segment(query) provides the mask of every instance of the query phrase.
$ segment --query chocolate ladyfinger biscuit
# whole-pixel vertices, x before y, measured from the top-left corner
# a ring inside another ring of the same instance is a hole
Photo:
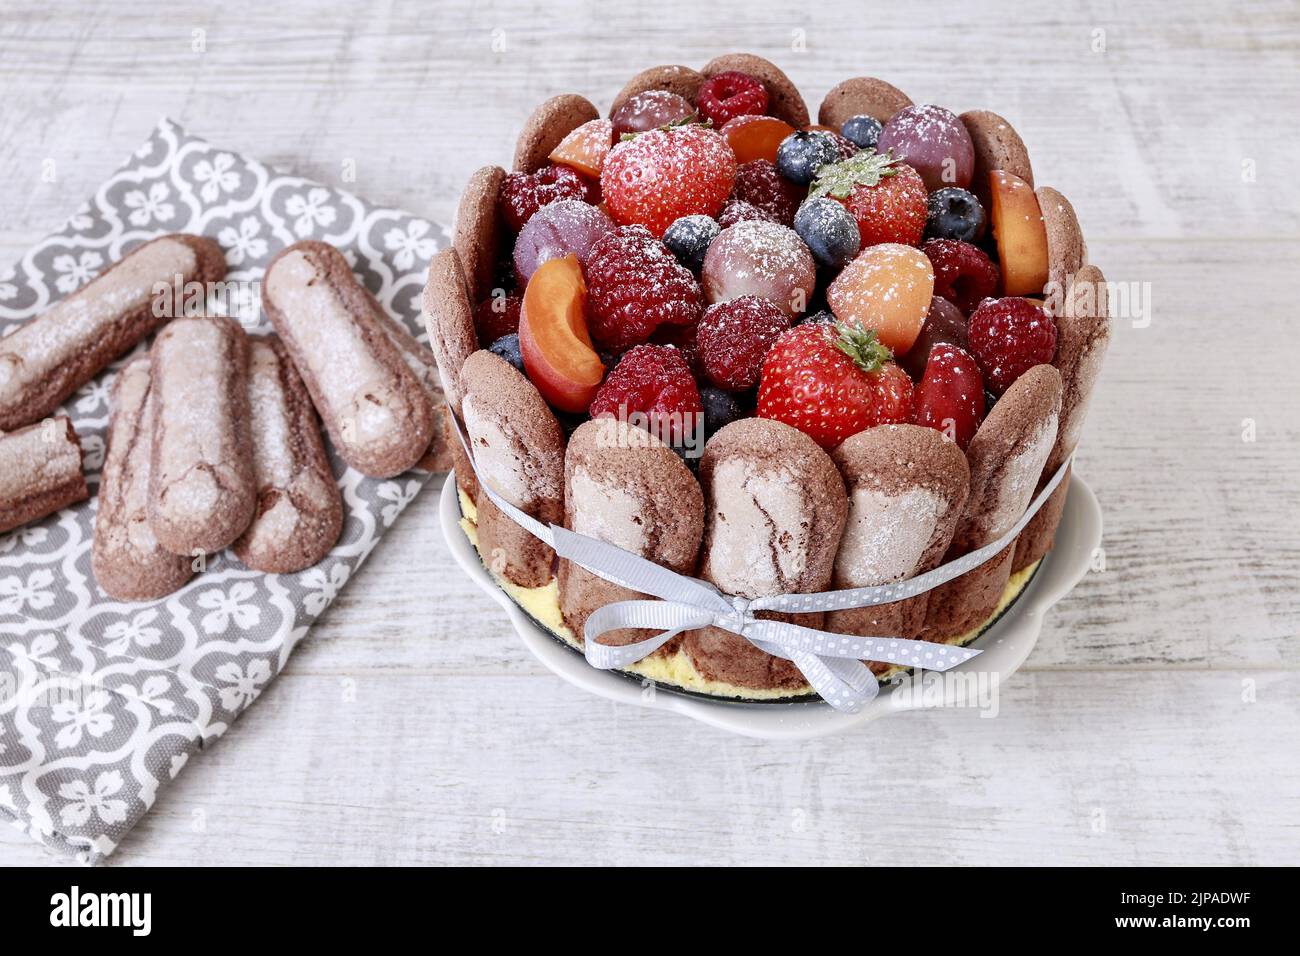
[[[147,521],[148,488],[151,463],[153,404],[150,400],[151,386],[150,359],[146,354],[130,362],[116,375],[111,396],[112,413],[94,523],[92,571],[99,588],[112,599],[127,601],[154,600],[176,591],[193,576],[192,557],[170,553],[160,546]]]
[[[846,121],[854,116],[867,115],[885,123],[901,110],[913,105],[912,100],[900,90],[885,81],[870,77],[853,77],[845,80],[833,87],[826,95],[819,108],[818,124],[839,130]]]
[[[525,123],[517,141],[513,167],[515,171],[531,173],[547,164],[550,154],[569,133],[586,122],[599,118],[599,111],[585,98],[577,94],[567,93],[549,98],[536,108]]]
[[[643,92],[661,90],[679,95],[694,105],[700,87],[706,79],[703,75],[689,67],[678,65],[661,65],[644,70],[629,80],[615,97],[609,111],[611,117],[633,96]]]
[[[1021,375],[995,404],[967,448],[971,490],[947,557],[955,558],[992,542],[1010,530],[1031,502],[1043,467],[1055,441],[1061,405],[1061,376],[1051,365],[1038,365]],[[993,613],[1009,578],[1015,546],[1013,542],[987,563],[930,592],[925,638],[951,641],[981,624]]]
[[[163,548],[179,556],[216,552],[229,545],[245,531],[253,517],[256,502],[247,382],[249,340],[238,323],[226,317],[173,319],[158,335],[150,351],[151,397],[153,420],[147,513],[151,530]]]
[[[1107,290],[1103,274],[1095,266],[1085,265],[1075,275],[1066,296],[1059,307],[1052,309],[1058,332],[1056,355],[1053,362],[1062,377],[1062,407],[1056,441],[1040,477],[1040,485],[1048,480],[1077,447],[1093,391],[1100,372],[1110,337]],[[1055,532],[1065,505],[1070,479],[1068,475],[1018,537],[1013,569],[1019,570],[1041,559],[1053,546]]]
[[[465,391],[462,407],[465,428],[477,463],[479,480],[516,507],[544,523],[560,523],[564,512],[564,435],[553,413],[532,383],[498,355],[478,350],[465,362],[462,372]],[[484,560],[493,571],[522,587],[536,587],[549,583],[555,552],[503,513],[485,494],[478,498],[478,541]]]
[[[431,259],[422,304],[422,312],[431,348],[437,364],[441,386],[447,403],[457,415],[461,414],[463,387],[461,379],[463,365],[468,357],[479,348],[473,321],[473,309],[461,261],[455,248],[441,250]]]
[[[700,72],[707,79],[726,71],[739,71],[759,79],[763,84],[769,95],[768,113],[788,123],[797,129],[802,129],[810,124],[810,119],[807,107],[796,86],[782,70],[768,60],[752,54],[742,53],[732,53],[716,57],[704,66]]]
[[[495,266],[501,249],[502,222],[498,209],[499,192],[506,175],[500,166],[485,166],[476,171],[471,177],[462,194],[456,215],[452,245],[459,257],[465,274],[471,303],[476,304],[489,297],[492,291]]]
[[[47,417],[74,391],[169,318],[168,310],[156,309],[155,285],[162,284],[173,290],[179,276],[182,284],[218,282],[226,273],[225,256],[213,240],[197,236],[176,234],[160,237],[137,247],[90,282],[0,341],[0,430],[11,430]]]
[[[0,435],[0,534],[13,529],[89,497],[82,467],[82,451],[71,421],[65,416],[60,416]]]
[[[1004,170],[1023,180],[1032,187],[1034,182],[1032,168],[1026,146],[1011,124],[998,114],[985,110],[975,110],[960,114],[959,118],[968,131],[974,150],[975,163],[973,167],[972,188],[987,210],[989,201],[988,173],[993,170]]]
[[[842,589],[889,584],[916,576],[937,566],[947,552],[969,493],[969,467],[961,449],[935,429],[906,424],[877,426],[849,437],[832,454],[848,487],[849,516],[835,561],[834,588]],[[847,609],[826,614],[825,630],[865,636],[918,637],[924,627],[928,592],[906,600],[884,605]],[[878,674],[889,670],[892,665],[874,662],[869,666]]]
[[[450,458],[458,487],[476,505],[480,497],[479,482],[459,437],[456,433],[455,414],[448,405],[444,404],[440,412],[441,430],[444,444]]]
[[[1035,192],[1046,231],[1048,250],[1048,281],[1064,292],[1075,273],[1087,262],[1086,244],[1073,207],[1063,194],[1051,187],[1041,187]]]
[[[706,502],[705,531],[700,576],[726,593],[750,598],[827,590],[849,507],[843,481],[831,458],[807,435],[782,423],[754,417],[737,421],[718,431],[707,443],[698,471]],[[752,688],[801,687],[807,682],[792,662],[765,653],[732,632],[710,627],[685,633],[684,646],[698,672],[706,678]],[[811,627],[821,627],[825,615],[821,614],[761,614]]]
[[[376,302],[357,281],[343,255],[334,247],[319,241],[302,241],[283,249],[268,267],[264,281],[263,302],[267,314],[288,351],[342,460],[369,477],[387,478],[404,472],[421,460],[432,441],[435,419],[427,394],[391,339],[391,320],[376,308]]]
[[[326,555],[339,538],[343,519],[342,499],[323,446],[318,421],[309,396],[282,342],[273,335],[249,340],[248,389],[257,508],[251,524],[233,546],[234,554],[248,567],[268,573],[292,573],[314,565]]]
[[[703,531],[704,500],[699,484],[677,454],[645,430],[611,417],[584,422],[570,437],[565,454],[565,526],[578,533],[610,543],[682,574],[693,574]],[[558,572],[560,603],[566,624],[581,641],[586,620],[593,611],[612,602],[646,598],[644,594],[610,583],[568,560],[560,559]],[[646,638],[645,631],[621,630],[602,635],[601,643],[619,645]],[[676,642],[671,642],[657,653],[670,654]]]

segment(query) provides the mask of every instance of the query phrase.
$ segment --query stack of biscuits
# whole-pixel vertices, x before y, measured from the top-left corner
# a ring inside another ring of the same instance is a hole
[[[424,302],[425,319],[447,401],[444,424],[451,435],[456,415],[469,438],[477,470],[454,440],[449,442],[461,495],[477,516],[477,546],[492,570],[511,588],[538,588],[556,579],[567,641],[581,643],[584,621],[598,606],[638,596],[563,560],[504,516],[479,489],[479,481],[531,516],[609,542],[672,569],[710,581],[726,593],[749,597],[888,584],[912,577],[1003,537],[1016,524],[1037,492],[1074,451],[1109,337],[1104,279],[1088,261],[1079,225],[1066,197],[1046,186],[1036,190],[1047,233],[1050,277],[1066,294],[1043,300],[1060,333],[1054,360],[1023,373],[999,398],[964,451],[940,430],[909,424],[879,425],[853,435],[828,452],[801,432],[781,422],[743,417],[712,434],[694,473],[676,452],[646,433],[631,441],[625,425],[591,420],[569,434],[527,377],[476,338],[473,307],[491,295],[495,265],[509,256],[509,235],[498,214],[498,194],[507,172],[492,165],[473,174],[460,202],[453,247],[434,256]],[[845,634],[898,636],[950,643],[971,641],[996,613],[1014,573],[1031,569],[1051,548],[1069,486],[1067,478],[1012,544],[985,564],[940,588],[894,604],[791,617],[796,622]],[[712,628],[684,633],[655,654],[683,664],[671,669],[675,683],[693,690],[745,698],[812,693],[798,669],[729,632]],[[770,97],[770,113],[802,130],[810,116],[796,88],[776,66],[758,57],[734,53],[697,70],[667,65],[642,72],[618,94],[614,106],[645,90],[667,90],[693,101],[700,84],[716,73],[736,69],[761,79]],[[514,171],[533,172],[572,130],[600,115],[587,99],[568,93],[540,105],[519,136]],[[989,111],[961,114],[975,150],[975,182],[984,182],[991,170],[1007,170],[1033,186],[1033,173],[1023,141],[1005,119]],[[836,129],[849,117],[868,115],[884,123],[912,100],[885,81],[861,76],[837,85],[820,105],[818,123]],[[600,639],[617,645],[649,635],[615,631]],[[888,665],[870,664],[878,675],[893,671]],[[621,430],[601,439],[602,425]]]
[[[155,331],[152,347],[123,366],[112,383],[110,424],[95,521],[91,567],[100,590],[114,600],[154,600],[181,588],[205,563],[205,556],[227,548],[249,569],[288,574],[315,565],[337,543],[343,524],[343,501],[321,438],[321,422],[342,461],[368,477],[390,477],[414,467],[442,468],[443,441],[435,427],[442,396],[432,355],[391,318],[355,277],[342,253],[326,243],[304,240],[284,249],[266,270],[262,302],[275,333],[252,336],[231,318],[202,314],[209,289],[226,275],[225,255],[212,239],[174,233],[138,246],[92,281],[0,342],[0,533],[88,498],[78,438],[67,417],[50,417],[72,393]],[[159,289],[201,289],[178,310],[159,297]]]

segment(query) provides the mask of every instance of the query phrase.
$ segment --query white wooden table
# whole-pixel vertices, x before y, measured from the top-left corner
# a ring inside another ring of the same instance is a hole
[[[694,0],[657,0],[652,18],[632,4],[535,2],[348,5],[167,2],[155,16],[106,0],[76,6],[6,0],[0,34],[0,259],[10,261],[69,214],[166,113],[207,138],[333,184],[355,159],[358,193],[449,223],[462,182],[481,163],[508,161],[517,125],[544,95],[579,90],[604,107],[632,71],[664,61],[700,65],[717,52],[751,49],[783,64],[814,105],[839,78],[864,73],[888,78],[920,101],[1003,112],[1027,138],[1038,179],[1070,195],[1107,278],[1151,284],[1151,320],[1120,321],[1078,464],[1106,510],[1105,564],[1053,612],[1028,666],[1003,691],[998,719],[941,711],[890,719],[849,738],[781,745],[734,738],[673,716],[592,700],[542,670],[517,643],[500,611],[456,570],[439,538],[434,485],[406,514],[268,692],[210,753],[192,763],[112,859],[118,864],[510,862],[519,863],[1295,863],[1300,861],[1300,376],[1300,315],[1293,299],[1300,259],[1300,191],[1294,186],[1300,88],[1300,16],[1294,3],[1097,3],[1075,14],[1019,2],[747,4],[731,16]],[[40,848],[0,830],[0,862],[46,861]]]

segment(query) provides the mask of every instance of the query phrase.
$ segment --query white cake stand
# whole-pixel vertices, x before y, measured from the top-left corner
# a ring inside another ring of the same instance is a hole
[[[685,694],[662,685],[647,694],[639,679],[590,667],[583,656],[538,625],[494,582],[460,526],[461,512],[453,474],[447,476],[440,499],[440,518],[445,539],[458,563],[483,591],[501,605],[525,645],[542,664],[568,682],[609,700],[673,712],[738,734],[767,739],[805,739],[839,733],[868,724],[878,718],[928,706],[980,706],[972,691],[986,691],[1010,677],[1023,663],[1035,645],[1047,611],[1070,591],[1086,573],[1101,539],[1102,517],[1095,495],[1075,473],[1053,549],[1014,604],[972,646],[984,649],[981,655],[945,674],[930,673],[921,680],[882,686],[879,696],[858,714],[843,714],[816,700],[788,703],[747,703]]]

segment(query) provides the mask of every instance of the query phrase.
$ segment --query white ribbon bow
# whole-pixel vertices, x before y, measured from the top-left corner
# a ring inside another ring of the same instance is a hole
[[[892,603],[929,591],[985,563],[1012,543],[1061,482],[1071,461],[1067,459],[1033,500],[1016,524],[997,540],[924,574],[892,584],[807,594],[787,594],[749,599],[725,594],[708,582],[675,572],[631,552],[556,525],[545,525],[504,499],[479,476],[479,486],[499,509],[562,556],[610,582],[660,599],[619,601],[597,609],[588,617],[583,631],[585,660],[598,669],[622,669],[646,657],[684,631],[713,626],[741,636],[763,652],[793,662],[821,698],[837,710],[856,714],[879,694],[879,683],[863,661],[874,661],[944,672],[980,654],[980,650],[894,636],[864,637],[834,633],[754,616],[757,611],[792,613],[822,612]],[[625,645],[601,644],[598,637],[621,628],[659,630],[659,634]],[[454,415],[456,429],[474,470],[479,474],[470,445]]]

